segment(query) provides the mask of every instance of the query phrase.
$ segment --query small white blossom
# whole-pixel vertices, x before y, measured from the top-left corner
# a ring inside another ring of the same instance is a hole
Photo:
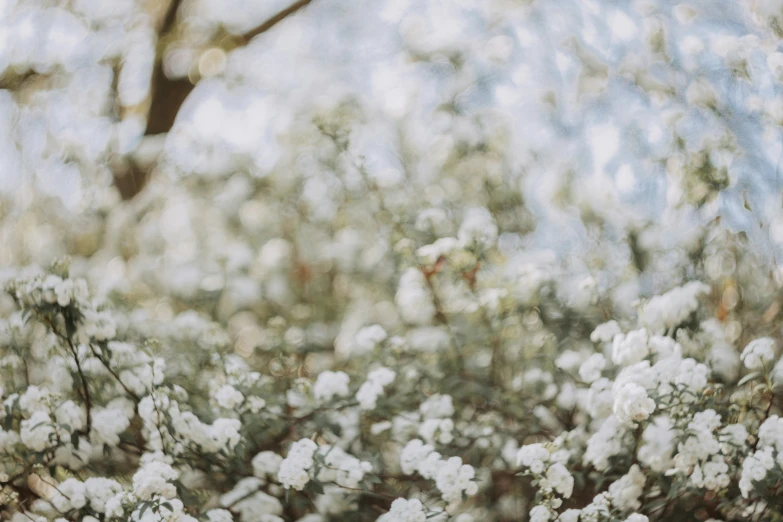
[[[427,518],[424,507],[420,501],[416,499],[407,500],[399,498],[392,502],[389,512],[380,517],[377,521],[386,522],[425,522]]]
[[[241,405],[245,398],[243,394],[237,390],[232,386],[228,384],[225,384],[218,388],[214,394],[214,399],[220,407],[227,409],[234,409]]]
[[[654,401],[647,396],[647,391],[641,386],[630,381],[620,388],[616,396],[613,408],[613,412],[621,422],[636,422],[647,419],[654,410],[656,406]]]
[[[745,367],[751,370],[760,370],[763,368],[770,368],[775,358],[775,341],[767,337],[752,340],[744,349],[740,357],[744,363]]]
[[[544,445],[539,443],[527,445],[521,447],[518,452],[516,458],[518,466],[523,466],[528,468],[534,473],[543,473],[546,468],[546,464],[549,460],[550,454]]]
[[[385,387],[392,383],[396,376],[395,372],[387,368],[380,368],[369,372],[367,379],[357,391],[356,398],[362,410],[370,410],[375,409],[378,398],[383,395]]]
[[[648,341],[647,329],[641,329],[632,331],[627,334],[619,334],[614,337],[612,348],[612,360],[615,364],[623,366],[628,366],[642,361],[650,352]]]
[[[546,473],[546,479],[549,486],[555,489],[559,494],[565,498],[570,498],[573,491],[574,483],[574,478],[564,465],[559,463],[555,463],[549,467]]]
[[[362,354],[370,352],[373,350],[388,337],[386,331],[379,325],[373,325],[371,326],[361,328],[355,335],[355,341],[356,353]]]
[[[534,507],[530,510],[528,518],[529,522],[548,522],[554,519],[555,515],[547,506],[539,505]]]
[[[261,478],[268,476],[276,476],[279,472],[280,466],[284,459],[279,455],[270,451],[264,451],[255,455],[251,462],[254,476]]]
[[[594,342],[611,342],[617,334],[621,334],[621,330],[619,325],[616,320],[611,320],[597,326],[591,334],[589,339]]]
[[[309,470],[313,465],[313,456],[318,446],[310,439],[301,439],[300,441],[293,443],[286,458],[281,462],[278,474],[278,479],[286,489],[291,488],[301,491],[310,480]]]
[[[347,397],[350,393],[349,388],[349,384],[350,378],[346,373],[341,371],[336,372],[326,371],[319,375],[313,387],[314,396],[319,402],[323,402],[331,400],[335,398]]]
[[[480,207],[467,209],[458,233],[458,239],[461,246],[468,248],[475,245],[483,249],[491,248],[495,244],[498,234],[498,229],[490,212],[486,208]]]
[[[599,379],[602,371],[606,366],[606,361],[603,355],[599,354],[593,354],[584,361],[579,368],[579,375],[582,380],[587,383],[591,383]]]
[[[156,460],[150,460],[139,469],[133,477],[133,492],[139,499],[146,500],[151,500],[155,495],[168,499],[174,498],[176,494],[176,487],[168,481],[177,479],[180,474],[167,463]]]
[[[612,500],[612,505],[624,511],[633,511],[639,509],[641,506],[639,499],[643,492],[646,479],[638,465],[634,464],[630,468],[629,472],[610,485],[608,493]]]

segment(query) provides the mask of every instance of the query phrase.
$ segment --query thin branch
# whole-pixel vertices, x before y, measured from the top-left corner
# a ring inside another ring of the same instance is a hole
[[[91,413],[92,407],[92,402],[88,384],[86,377],[83,372],[76,348],[75,348],[71,339],[67,336],[57,331],[57,330],[50,318],[44,317],[52,331],[58,336],[65,340],[70,350],[76,364],[78,374],[79,374],[82,386],[82,393],[86,409],[86,427],[85,434],[89,435],[92,424],[92,417]]]
[[[137,403],[141,400],[139,396],[128,388],[122,381],[118,375],[109,365],[103,358],[100,353],[96,351],[92,344],[90,342],[89,346],[93,354],[103,365],[117,381],[120,384],[127,394],[131,396]]]
[[[312,0],[300,0],[282,10],[260,25],[253,29],[243,34],[241,38],[245,42],[269,30],[282,21],[300,10],[312,2]]]

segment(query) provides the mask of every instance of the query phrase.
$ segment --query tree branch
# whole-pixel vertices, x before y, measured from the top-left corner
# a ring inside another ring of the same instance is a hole
[[[157,58],[152,76],[151,97],[145,136],[157,135],[166,133],[172,128],[181,106],[195,86],[189,79],[169,79],[163,71],[162,56]],[[308,5],[313,0],[298,0],[253,29],[234,39],[231,49],[246,45],[252,38],[270,30],[279,23]],[[125,200],[133,198],[143,187],[149,175],[149,170],[140,168],[130,161],[122,174],[115,175],[115,183]],[[159,25],[158,41],[164,40],[175,31],[177,13],[182,0],[173,0]]]
[[[253,29],[245,33],[241,37],[244,43],[246,43],[253,38],[269,30],[289,16],[292,15],[304,7],[311,3],[312,0],[299,0],[283,10],[282,10],[260,25]]]

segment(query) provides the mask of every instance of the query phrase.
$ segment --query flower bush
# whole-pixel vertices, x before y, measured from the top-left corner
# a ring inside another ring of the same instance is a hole
[[[700,6],[645,1],[619,7],[613,2],[391,2],[381,8],[315,0],[286,27],[233,48],[246,23],[234,12],[207,1],[184,3],[180,32],[156,43],[140,3],[126,2],[114,12],[89,1],[29,6],[7,3],[18,42],[1,66],[0,125],[0,151],[10,152],[2,168],[36,178],[0,203],[0,281],[0,518],[14,522],[186,522],[470,521],[595,522],[783,520],[783,366],[780,321],[783,275],[778,259],[783,228],[773,155],[782,117],[774,86],[781,73],[781,8],[773,2],[751,2],[741,14],[722,1],[731,24],[719,24]],[[149,90],[132,72],[153,67],[156,44],[166,48],[162,62],[172,76],[202,77],[165,137],[142,137],[136,111]],[[122,200],[107,171],[148,167],[149,181],[134,198]],[[42,19],[54,36],[40,47],[24,35]],[[55,45],[71,29],[90,42],[114,41],[113,46]],[[357,49],[333,41],[336,34],[378,45]],[[65,195],[52,190],[43,171],[67,180]],[[62,125],[61,105],[80,116],[70,127]],[[304,63],[306,72],[288,72],[286,63]]]
[[[329,341],[323,322],[274,315],[252,338],[260,343],[247,351],[245,334],[191,308],[168,317],[120,297],[99,300],[82,277],[70,276],[72,262],[62,258],[45,270],[27,268],[9,278],[2,332],[2,501],[14,519],[117,520],[326,520],[337,517],[359,520],[517,520],[527,512],[531,521],[659,520],[668,517],[774,520],[781,515],[777,492],[783,483],[783,424],[779,402],[783,369],[768,313],[753,314],[753,303],[739,303],[721,320],[722,301],[710,298],[717,285],[693,281],[637,303],[637,312],[602,323],[609,306],[598,297],[576,310],[558,298],[561,283],[556,279],[539,280],[531,302],[529,271],[493,275],[497,227],[483,212],[468,212],[465,227],[483,241],[463,241],[431,264],[417,260],[417,252],[400,253],[399,285],[388,289],[383,311],[401,319],[374,324],[342,318],[343,355],[322,351]],[[471,219],[478,214],[488,230],[480,230]]]

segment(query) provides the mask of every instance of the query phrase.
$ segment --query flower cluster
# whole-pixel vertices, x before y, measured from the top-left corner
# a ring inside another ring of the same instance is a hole
[[[288,455],[280,464],[278,474],[279,480],[284,487],[298,490],[302,490],[310,480],[309,470],[313,466],[314,462],[313,457],[318,446],[310,439],[303,439],[294,443],[290,449]]]
[[[414,439],[403,448],[400,455],[402,472],[406,474],[418,473],[423,477],[434,481],[444,500],[453,506],[461,502],[463,495],[475,495],[478,491],[478,484],[474,481],[475,469],[471,466],[463,463],[461,457],[452,457],[445,460],[431,445],[425,444],[420,439]]]

